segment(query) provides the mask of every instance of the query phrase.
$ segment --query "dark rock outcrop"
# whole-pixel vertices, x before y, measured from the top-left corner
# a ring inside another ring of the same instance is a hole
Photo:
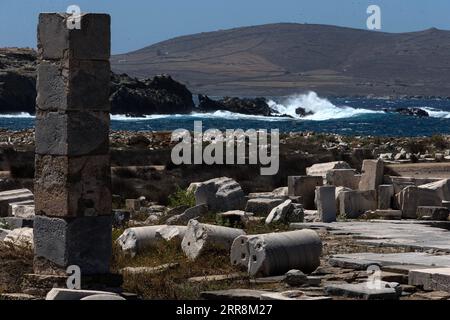
[[[222,99],[218,100],[211,100],[208,96],[204,95],[198,95],[199,104],[198,108],[200,112],[211,112],[219,110],[228,111],[236,113],[251,115],[258,115],[269,116],[273,113],[278,113],[269,107],[265,98],[248,98],[226,97]]]
[[[0,114],[11,114],[23,112],[33,114],[35,110],[36,90],[35,88],[36,84],[35,77],[30,75],[17,73],[7,71],[9,72],[0,72]]]
[[[153,114],[183,114],[190,113],[194,106],[191,92],[183,85],[177,82],[167,75],[162,75],[156,76],[152,79],[142,80],[134,79],[124,74],[120,75],[112,74],[111,97],[110,97],[112,114],[124,114],[132,116],[139,116]]]
[[[311,111],[306,111],[305,108],[301,107],[297,107],[295,111],[297,115],[301,116],[299,117],[304,117],[309,115],[313,115],[314,113]]]
[[[403,108],[398,108],[393,111],[402,115],[414,116],[421,117],[429,117],[429,113],[426,111],[420,108],[411,107],[413,108],[401,107]]]
[[[182,84],[165,75],[156,76],[152,79],[140,80],[132,78],[124,74],[120,75],[112,73],[111,80],[111,114],[125,114],[131,116],[140,116],[154,114],[165,114],[190,113],[194,106],[191,92]],[[0,113],[18,113],[25,112],[35,114],[36,87],[36,77],[37,59],[35,50],[23,48],[6,48],[0,50]]]
[[[11,113],[18,113],[23,112],[34,113],[35,106],[36,92],[35,86],[36,84],[36,54],[32,49],[9,48],[7,49],[0,49],[0,113],[4,114]]]

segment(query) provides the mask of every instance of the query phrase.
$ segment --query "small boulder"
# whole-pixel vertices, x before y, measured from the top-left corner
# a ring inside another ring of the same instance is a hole
[[[293,269],[295,270],[293,270],[288,271],[285,275],[285,277],[284,282],[288,284],[290,286],[299,287],[297,286],[302,286],[308,283],[308,279],[307,277],[302,271]]]
[[[29,247],[33,248],[33,229],[31,228],[19,228],[11,231],[6,235],[3,241],[6,243],[10,243],[15,246],[20,247]]]
[[[224,211],[245,209],[245,195],[240,185],[233,179],[226,177],[222,177],[209,180],[198,184],[195,191],[196,205],[206,204],[211,211],[221,212]]]
[[[293,203],[290,199],[284,202],[273,209],[267,217],[265,221],[266,224],[274,223],[279,222],[285,223],[296,222],[303,222],[304,216],[304,211],[302,205]]]

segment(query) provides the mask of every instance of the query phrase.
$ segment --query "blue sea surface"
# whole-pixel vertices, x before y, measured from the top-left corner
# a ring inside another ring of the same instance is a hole
[[[450,100],[440,99],[395,99],[339,98],[321,99],[312,92],[313,96],[301,95],[277,100],[273,98],[272,104],[282,113],[290,114],[295,116],[295,110],[299,105],[309,111],[313,111],[314,115],[304,118],[272,117],[252,116],[220,111],[208,114],[195,113],[188,115],[156,115],[140,118],[128,118],[124,116],[115,115],[111,117],[111,130],[146,131],[171,131],[181,128],[193,130],[194,121],[202,120],[203,130],[214,128],[222,130],[229,129],[278,129],[282,132],[289,132],[308,131],[334,133],[346,135],[401,136],[430,136],[436,134],[450,134]],[[11,130],[20,130],[34,128],[34,116],[23,115],[0,115],[0,128]],[[430,116],[421,118],[412,116],[407,116],[389,112],[384,112],[383,108],[391,111],[400,107],[415,107],[422,108],[429,112]]]

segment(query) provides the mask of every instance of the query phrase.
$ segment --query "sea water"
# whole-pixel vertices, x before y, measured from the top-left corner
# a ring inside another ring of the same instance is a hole
[[[401,136],[430,136],[436,134],[450,134],[450,99],[427,99],[337,98],[330,98],[322,97],[313,92],[305,94],[300,94],[287,97],[268,98],[269,104],[272,108],[291,117],[270,117],[238,114],[225,111],[218,111],[211,113],[200,113],[196,112],[186,115],[152,115],[136,118],[127,117],[123,115],[111,115],[111,130],[150,131],[171,131],[181,128],[193,130],[194,120],[202,120],[204,130],[214,127],[221,130],[232,129],[278,129],[282,132],[290,132],[307,131],[336,133],[346,135]],[[32,128],[34,124],[34,117],[28,114],[18,114],[16,115],[0,115],[0,128],[12,130],[20,130]],[[385,112],[384,110],[392,111],[401,107],[415,107],[425,109],[431,116],[422,118],[411,116],[401,115],[391,112]],[[294,112],[299,106],[314,114],[301,118]]]

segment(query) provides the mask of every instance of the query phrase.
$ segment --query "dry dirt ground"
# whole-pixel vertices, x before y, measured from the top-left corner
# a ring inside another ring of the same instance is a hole
[[[450,163],[406,163],[404,164],[394,164],[388,165],[388,168],[400,176],[408,177],[421,178],[438,178],[445,179],[450,178]]]

